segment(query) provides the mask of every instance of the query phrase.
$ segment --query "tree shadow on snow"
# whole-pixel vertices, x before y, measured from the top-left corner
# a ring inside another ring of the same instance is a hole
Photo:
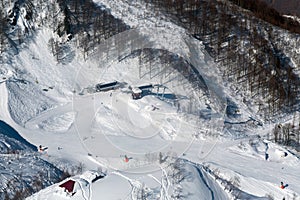
[[[5,135],[9,137],[17,140],[28,146],[30,148],[34,150],[35,151],[37,151],[37,147],[33,145],[26,140],[14,129],[6,123],[0,120],[0,134],[1,134]]]

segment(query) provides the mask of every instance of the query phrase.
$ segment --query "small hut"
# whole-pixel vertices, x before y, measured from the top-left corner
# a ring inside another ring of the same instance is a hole
[[[132,90],[132,98],[136,100],[141,98],[146,95],[150,94],[152,89],[153,89],[153,85],[151,84],[147,84],[149,85],[144,85],[136,87],[133,87]]]
[[[72,195],[73,196],[76,192],[75,187],[74,187],[76,182],[75,181],[70,179],[71,180],[69,180],[65,182],[60,185],[59,186],[59,187],[64,188],[65,192],[67,192],[67,193]]]
[[[142,90],[138,88],[133,88],[132,91],[132,98],[135,100],[140,99],[142,96]]]
[[[105,91],[114,90],[120,87],[120,83],[116,81],[113,81],[115,82],[97,84],[96,87],[96,91],[99,92]]]

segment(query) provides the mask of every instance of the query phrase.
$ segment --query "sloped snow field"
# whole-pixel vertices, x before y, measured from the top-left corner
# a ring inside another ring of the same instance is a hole
[[[193,199],[284,199],[289,200],[300,199],[300,167],[299,158],[284,148],[264,138],[272,130],[267,126],[250,126],[244,137],[237,139],[235,133],[227,133],[224,128],[226,98],[235,98],[224,89],[217,71],[212,71],[214,63],[202,51],[202,44],[186,35],[185,30],[145,9],[144,3],[137,2],[110,0],[95,1],[95,3],[102,4],[111,10],[112,14],[122,19],[152,43],[146,48],[162,49],[181,57],[190,59],[196,66],[208,88],[210,93],[194,88],[178,70],[170,69],[170,75],[159,75],[165,68],[159,63],[150,69],[145,63],[141,65],[138,56],[130,55],[121,59],[102,60],[96,51],[84,62],[78,50],[74,50],[75,56],[69,63],[61,64],[56,62],[49,50],[48,42],[54,35],[46,28],[37,31],[34,42],[27,42],[14,60],[4,66],[1,76],[6,77],[0,84],[0,119],[16,129],[21,136],[37,147],[41,145],[48,147],[47,152],[40,155],[46,160],[62,166],[82,165],[84,173],[67,179],[44,189],[28,198],[37,200],[82,199]],[[154,85],[141,99],[134,100],[131,95],[131,87]],[[117,89],[106,91],[96,92],[95,88],[98,83],[108,83],[117,81],[121,84]],[[245,121],[253,114],[240,102],[236,102],[240,108],[238,120]],[[70,192],[59,186],[70,180],[76,183]],[[1,149],[9,148],[9,144],[0,142]],[[280,189],[280,182],[284,182],[285,188]]]

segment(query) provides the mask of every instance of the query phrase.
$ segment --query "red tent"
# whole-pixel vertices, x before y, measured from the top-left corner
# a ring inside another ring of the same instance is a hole
[[[66,189],[64,190],[66,190],[70,193],[72,193],[72,195],[76,193],[74,192],[73,191],[75,183],[75,181],[71,180],[69,180],[65,182],[62,184],[58,186]]]

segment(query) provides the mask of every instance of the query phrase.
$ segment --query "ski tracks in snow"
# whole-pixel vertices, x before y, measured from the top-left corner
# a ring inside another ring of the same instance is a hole
[[[60,106],[47,111],[42,113],[36,117],[32,119],[31,119],[24,124],[25,128],[31,129],[35,129],[38,127],[35,127],[43,121],[51,118],[52,117],[58,116],[72,111],[72,104],[70,103],[65,104],[67,105]]]
[[[115,171],[111,173],[114,174],[123,178],[127,180],[130,184],[132,188],[131,193],[131,199],[135,199],[137,196],[137,190],[141,189],[143,186],[144,185],[140,182],[136,180],[132,179],[131,179],[128,177],[117,171]]]

